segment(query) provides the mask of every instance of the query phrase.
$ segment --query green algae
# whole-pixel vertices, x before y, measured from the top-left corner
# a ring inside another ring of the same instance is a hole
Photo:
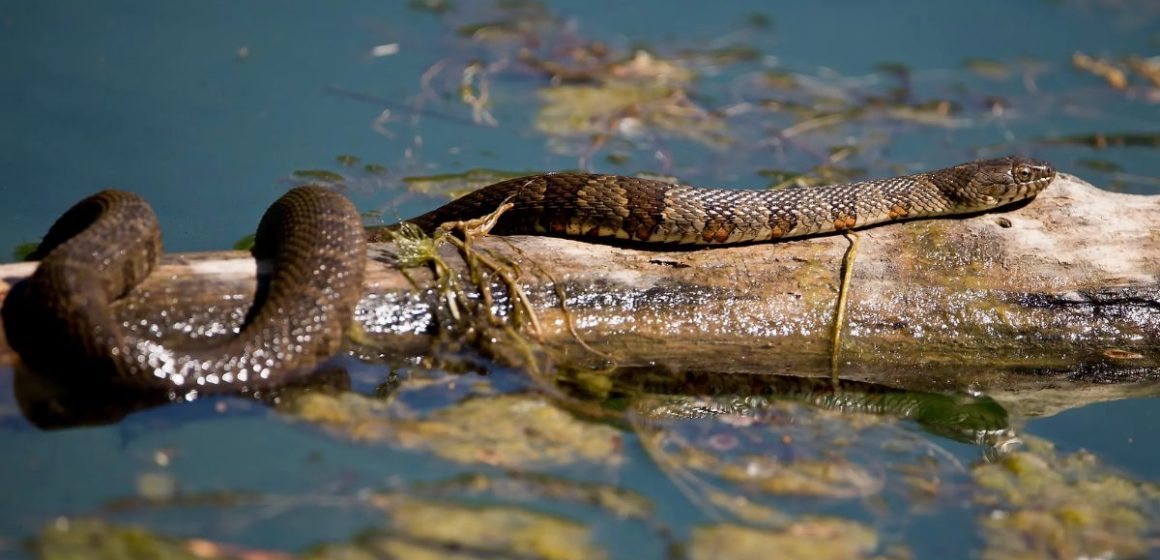
[[[39,558],[46,560],[153,560],[157,559],[192,560],[206,558],[204,554],[199,554],[189,541],[156,535],[141,527],[112,525],[100,520],[79,518],[75,519],[60,518],[45,528],[32,544],[31,548]],[[221,555],[216,558],[241,558],[241,555]]]
[[[623,135],[630,137],[651,133],[689,139],[711,146],[724,146],[731,142],[723,118],[701,107],[692,100],[687,90],[696,75],[681,61],[663,58],[642,50],[627,58],[592,71],[592,84],[555,86],[541,89],[540,95],[544,102],[535,120],[535,128],[548,136],[569,137],[612,136]]]
[[[567,560],[599,559],[605,556],[603,552],[593,546],[590,530],[583,524],[571,520],[518,508],[502,506],[471,507],[405,500],[391,508],[390,515],[394,528],[420,540],[445,543],[454,547],[493,551],[536,558]]]
[[[620,519],[649,519],[655,512],[655,503],[638,493],[608,484],[574,480],[545,473],[510,470],[501,475],[494,476],[477,473],[468,473],[449,479],[415,484],[410,487],[410,493],[424,496],[429,495],[464,498],[484,495],[496,498],[509,498],[513,496],[533,497],[558,503],[565,502],[596,508],[611,514]]]
[[[688,555],[691,560],[726,558],[741,560],[778,558],[789,559],[833,560],[859,558],[872,558],[871,554],[878,546],[878,538],[874,531],[860,523],[839,519],[817,518],[797,522],[782,530],[764,530],[729,524],[722,524],[698,527],[694,531],[688,547]]]
[[[338,173],[332,171],[319,169],[313,169],[311,170],[297,170],[292,173],[292,176],[299,179],[306,179],[326,183],[340,183],[345,180],[344,176]]]
[[[425,176],[411,176],[403,178],[404,187],[410,192],[429,196],[444,197],[449,199],[458,197],[488,185],[508,179],[534,174],[536,172],[515,172],[483,168],[473,168],[462,172]]]
[[[512,506],[466,506],[443,502],[420,500],[400,495],[370,497],[370,504],[388,513],[384,529],[369,529],[351,541],[322,544],[301,555],[274,551],[258,550],[198,538],[184,539],[163,536],[137,526],[113,524],[100,520],[60,518],[44,529],[30,545],[31,551],[44,560],[71,560],[238,559],[304,559],[453,558],[476,559],[506,557],[551,560],[601,559],[607,555],[593,543],[592,531],[586,524],[563,517]]]
[[[403,448],[427,450],[444,459],[465,464],[483,464],[524,469],[583,463],[613,466],[623,463],[621,433],[609,426],[582,421],[540,397],[516,394],[472,397],[448,407],[436,410],[421,419],[403,417],[393,414],[387,402],[351,393],[336,394],[308,393],[286,401],[283,411],[304,420],[319,424],[342,436],[356,441],[389,443]]]
[[[544,104],[534,121],[536,129],[550,136],[579,137],[614,134],[619,129],[632,135],[650,131],[693,140],[712,146],[723,146],[729,143],[723,119],[696,106],[682,89],[662,84],[615,82],[598,86],[562,86],[542,90],[541,94]]]
[[[997,60],[978,58],[968,58],[963,63],[966,68],[975,74],[988,79],[995,80],[1005,80],[1012,74],[1012,70],[1009,65]]]
[[[27,260],[36,250],[39,246],[39,242],[20,243],[14,247],[11,252],[13,260],[17,262],[22,262]]]
[[[1141,557],[1158,550],[1158,528],[1154,521],[1160,513],[1160,489],[1156,485],[1134,481],[1107,469],[1094,455],[1083,451],[1067,454],[1058,453],[1050,442],[1025,435],[1026,448],[999,457],[996,461],[976,466],[972,474],[977,485],[976,500],[987,509],[979,519],[986,545],[981,556],[986,559],[1109,557]]]
[[[504,395],[492,398],[474,398],[450,408],[436,411],[429,420],[404,423],[398,426],[400,443],[405,446],[428,448],[445,459],[463,463],[483,463],[500,466],[525,468],[538,465],[562,465],[580,462],[614,466],[623,463],[621,433],[611,427],[581,421],[541,398],[518,395]]]
[[[396,496],[388,499],[379,499],[377,504],[387,512],[389,530],[369,531],[351,543],[334,544],[322,546],[304,555],[303,559],[316,560],[336,558],[350,559],[405,558],[425,559],[457,558],[468,559],[497,558],[521,558],[551,560],[605,559],[605,552],[594,545],[591,529],[582,523],[562,517],[511,506],[465,506]]]
[[[249,234],[236,241],[233,245],[231,249],[243,251],[249,251],[253,248],[256,236],[255,234]]]
[[[847,461],[798,460],[788,464],[766,456],[743,456],[737,462],[721,466],[716,472],[722,479],[757,488],[764,492],[775,494],[823,497],[840,497],[845,498],[871,495],[881,489],[881,480],[859,465]]]

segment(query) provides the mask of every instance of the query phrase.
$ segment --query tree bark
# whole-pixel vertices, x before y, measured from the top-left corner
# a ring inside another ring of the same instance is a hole
[[[1160,197],[1105,192],[1064,173],[1042,195],[1019,208],[973,216],[890,224],[861,231],[839,361],[842,376],[928,389],[959,387],[1018,389],[1073,379],[1100,381],[1135,381],[1160,378],[1160,231],[1153,224],[1160,215]],[[747,373],[812,373],[828,370],[832,325],[843,256],[850,242],[841,235],[731,247],[691,250],[631,248],[564,239],[524,236],[479,238],[473,246],[486,254],[518,265],[518,281],[543,327],[545,347],[571,361],[600,362],[571,333],[556,289],[564,292],[576,335],[592,347],[613,356],[619,365],[668,364],[684,369]],[[164,315],[170,301],[195,301],[205,305],[205,316],[184,318],[192,332],[226,333],[240,322],[252,298],[258,267],[246,252],[166,255],[161,269],[118,304],[118,312],[133,329],[157,325],[171,331],[175,319]],[[361,346],[383,352],[421,353],[447,312],[430,268],[413,268],[404,276],[398,265],[398,248],[391,244],[373,244],[363,299],[355,318],[365,333]],[[0,296],[35,268],[32,262],[0,266]],[[460,252],[448,244],[440,253],[469,286]],[[492,277],[498,311],[506,314],[507,291]],[[14,361],[12,351],[0,342],[0,361]]]

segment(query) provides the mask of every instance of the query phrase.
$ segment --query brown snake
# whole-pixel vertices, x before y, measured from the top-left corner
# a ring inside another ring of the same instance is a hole
[[[107,381],[177,395],[257,388],[282,384],[298,374],[311,372],[318,363],[337,352],[361,295],[366,253],[361,217],[346,197],[321,187],[299,187],[288,192],[269,208],[260,222],[252,252],[257,260],[270,262],[269,281],[260,285],[251,312],[236,335],[193,348],[173,348],[160,340],[128,331],[110,309],[111,302],[128,292],[155,268],[162,250],[157,218],[147,203],[135,194],[114,190],[102,191],[76,204],[55,222],[32,257],[41,259],[36,271],[5,298],[2,318],[10,344],[35,371],[80,381]],[[194,312],[178,303],[166,313],[176,322]]]
[[[176,349],[126,330],[111,313],[109,306],[152,272],[162,251],[156,216],[140,197],[120,191],[103,191],[75,205],[51,227],[35,256],[42,261],[34,274],[6,298],[2,316],[11,346],[38,370],[100,370],[118,382],[178,394],[255,388],[279,383],[308,370],[337,351],[360,296],[366,256],[364,233],[357,211],[346,198],[320,187],[300,187],[289,192],[269,208],[258,229],[253,255],[272,264],[269,280],[258,292],[253,309],[237,335],[205,347]],[[532,233],[645,242],[706,245],[751,242],[845,230],[894,220],[978,212],[1035,196],[1051,182],[1056,173],[1049,164],[1019,156],[966,163],[937,171],[832,186],[764,191],[703,189],[629,177],[568,173],[546,174],[514,179],[488,186],[409,221],[430,232],[445,223],[483,217],[507,202],[512,204],[492,230],[495,234]],[[178,306],[169,315],[177,318],[187,311]],[[381,230],[369,233],[373,241]]]
[[[563,173],[538,175],[508,180],[474,191],[446,205],[408,221],[431,233],[443,223],[480,218],[508,201],[513,206],[503,214],[491,232],[499,234],[525,233],[650,243],[713,245],[763,241],[845,230],[902,219],[941,216],[984,211],[1035,196],[1053,180],[1056,171],[1046,162],[1014,156],[971,162],[929,172],[829,186],[764,191],[697,188],[651,180],[610,175]]]

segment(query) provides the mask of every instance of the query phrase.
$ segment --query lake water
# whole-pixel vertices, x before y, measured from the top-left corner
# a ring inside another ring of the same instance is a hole
[[[1146,1],[926,2],[726,3],[662,0],[627,2],[441,1],[321,3],[304,1],[105,2],[9,0],[0,4],[0,249],[37,241],[58,214],[85,195],[110,185],[135,190],[157,207],[169,252],[226,249],[251,232],[268,203],[305,176],[331,178],[366,212],[386,222],[433,207],[444,197],[408,192],[405,179],[486,169],[510,172],[580,168],[615,173],[655,172],[698,185],[763,188],[797,171],[836,178],[891,175],[1012,152],[1033,154],[1110,191],[1160,194],[1160,60],[1160,5]],[[363,558],[427,552],[556,558],[701,556],[718,542],[779,548],[794,539],[890,557],[1006,557],[1017,537],[1058,522],[1090,537],[1039,551],[1160,557],[1155,486],[1160,478],[1160,397],[1135,396],[1015,421],[1020,437],[1056,447],[1031,457],[1061,486],[1041,506],[1050,523],[1011,505],[988,470],[982,447],[935,435],[908,421],[863,427],[847,459],[878,483],[797,493],[759,492],[691,459],[694,441],[724,446],[753,437],[745,451],[781,458],[788,448],[804,456],[832,437],[829,415],[805,427],[670,426],[672,436],[658,444],[644,431],[610,427],[619,448],[586,459],[548,460],[529,449],[528,465],[462,458],[452,452],[318,426],[243,398],[209,399],[139,412],[111,425],[40,431],[21,415],[6,366],[0,370],[0,556],[67,555],[77,533],[113,547],[132,541],[177,555],[201,550],[228,557],[258,550]],[[554,63],[578,70],[589,83],[608,83],[611,67],[666,88],[617,94],[639,96],[631,107],[615,95],[594,106],[537,93],[553,84],[542,68]],[[400,398],[411,412],[440,410],[478,382],[497,392],[525,385],[523,374],[493,365],[487,377],[468,375],[462,384],[434,376],[436,388],[412,387]],[[1122,516],[1111,522],[1066,500],[1097,487],[1105,498],[1119,488],[1127,497],[1099,507]],[[350,359],[346,365],[357,389],[370,393],[391,372]],[[1102,59],[1121,69],[1124,80],[1086,70]],[[777,405],[771,416],[821,414],[795,405]],[[650,508],[608,505],[619,490]],[[127,526],[145,527],[155,536],[125,537]],[[462,526],[461,535],[431,532],[438,525]],[[473,109],[463,98],[487,98]]]

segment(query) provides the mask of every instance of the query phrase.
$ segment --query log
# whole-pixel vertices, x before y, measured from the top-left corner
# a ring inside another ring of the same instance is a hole
[[[1073,176],[1062,174],[1043,194],[1019,208],[967,217],[913,221],[863,229],[854,268],[839,364],[842,376],[932,391],[958,387],[1015,390],[1073,381],[1122,382],[1160,379],[1160,232],[1153,223],[1160,214],[1160,196],[1125,195],[1100,190]],[[842,258],[850,242],[841,235],[709,249],[636,248],[538,236],[482,237],[473,244],[478,251],[518,265],[518,281],[543,328],[543,346],[564,361],[597,365],[604,360],[581,345],[576,337],[625,366],[655,365],[714,372],[815,374],[829,370],[830,338]],[[145,332],[153,324],[201,337],[229,333],[245,317],[261,267],[243,252],[166,255],[161,269],[118,304],[118,312],[129,327]],[[402,356],[424,353],[448,312],[429,268],[400,269],[395,244],[372,244],[365,294],[356,314],[364,335],[353,349],[362,354]],[[33,263],[0,265],[0,297],[35,268]],[[207,309],[202,317],[167,317],[167,301],[195,299]],[[468,282],[460,252],[448,244],[439,253]],[[492,276],[496,311],[507,314],[507,290]],[[0,362],[17,359],[0,341]],[[574,335],[556,289],[565,293]]]

